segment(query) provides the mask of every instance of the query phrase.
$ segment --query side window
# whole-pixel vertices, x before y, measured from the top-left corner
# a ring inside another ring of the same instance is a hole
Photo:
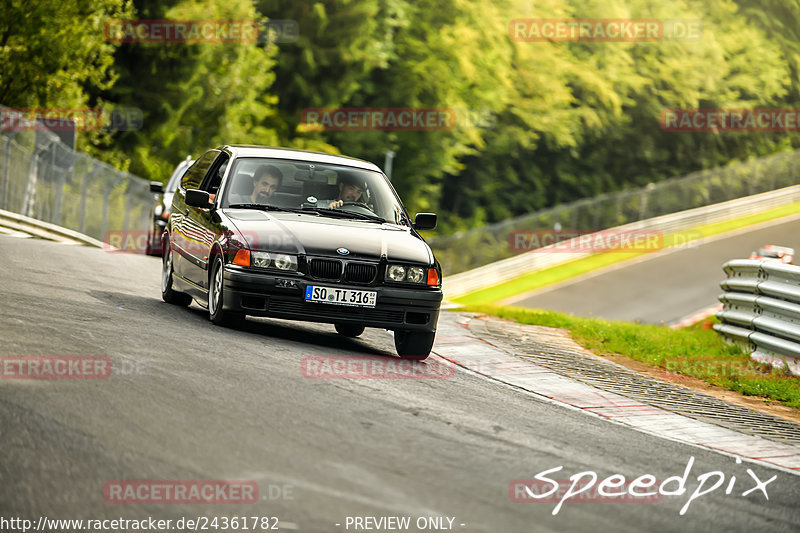
[[[197,160],[197,162],[191,167],[187,171],[184,175],[181,182],[181,188],[186,189],[198,189],[209,168],[219,153],[217,150],[210,150]]]
[[[223,176],[227,168],[229,161],[229,155],[223,152],[219,154],[211,167],[211,171],[207,175],[202,184],[202,190],[209,192],[211,194],[216,194],[221,184]]]

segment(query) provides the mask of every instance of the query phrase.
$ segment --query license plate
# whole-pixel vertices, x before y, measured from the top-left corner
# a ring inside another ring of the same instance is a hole
[[[377,291],[368,291],[316,286],[306,286],[305,300],[309,302],[327,303],[331,304],[375,308]]]

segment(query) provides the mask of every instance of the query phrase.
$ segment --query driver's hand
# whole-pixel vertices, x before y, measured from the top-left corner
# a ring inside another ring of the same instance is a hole
[[[338,201],[334,201],[329,204],[328,207],[329,208],[338,208],[342,206],[343,205],[343,201],[339,200]]]

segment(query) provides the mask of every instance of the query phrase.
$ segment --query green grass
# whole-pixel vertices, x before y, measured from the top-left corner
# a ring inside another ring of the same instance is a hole
[[[579,317],[557,312],[506,306],[476,305],[458,309],[463,311],[489,314],[521,323],[568,329],[577,343],[598,355],[620,355],[668,372],[697,378],[711,384],[746,395],[762,397],[800,410],[800,378],[794,377],[784,368],[775,368],[754,362],[738,347],[724,343],[714,330],[702,328],[700,324],[685,329],[672,329],[661,326]]]
[[[451,301],[464,305],[480,305],[493,304],[510,297],[570,279],[580,275],[641,256],[651,252],[613,252],[597,253],[585,258],[535,272],[528,273],[509,281],[455,298]],[[688,230],[665,235],[663,242],[664,248],[731,231],[764,222],[800,213],[800,202],[796,202],[755,214],[723,222],[699,226]],[[750,250],[744,250],[742,254],[747,254]]]

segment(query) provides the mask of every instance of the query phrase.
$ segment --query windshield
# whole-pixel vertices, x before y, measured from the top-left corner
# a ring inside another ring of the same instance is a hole
[[[241,206],[313,211],[323,216],[383,221],[404,225],[403,209],[397,199],[391,186],[381,173],[345,166],[303,161],[263,158],[236,158],[230,171],[221,207]]]
[[[794,255],[794,251],[792,248],[784,247],[772,246],[768,248],[764,247],[759,249],[758,255],[762,257],[779,258],[785,255]]]

